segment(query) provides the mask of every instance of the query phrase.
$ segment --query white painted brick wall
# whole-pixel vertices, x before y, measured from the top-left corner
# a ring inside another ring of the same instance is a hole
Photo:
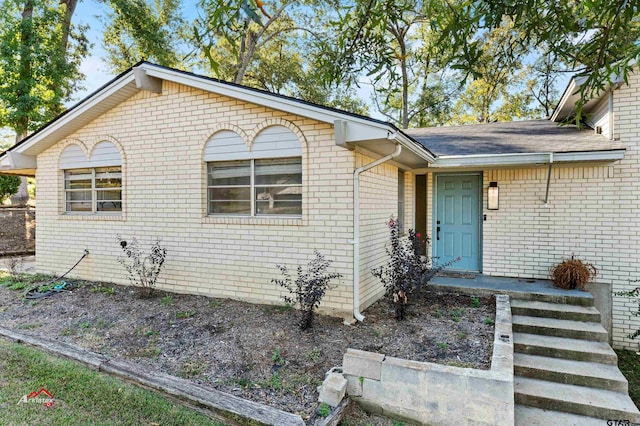
[[[145,248],[154,238],[160,238],[168,251],[166,267],[160,278],[159,287],[166,290],[281,304],[282,290],[269,282],[279,274],[275,264],[307,264],[315,248],[334,261],[333,270],[344,274],[336,290],[329,292],[323,308],[350,312],[352,307],[352,188],[354,153],[336,146],[331,125],[170,83],[164,83],[162,96],[142,91],[38,156],[38,206],[37,269],[42,272],[61,273],[74,264],[86,247],[92,254],[74,271],[76,276],[91,280],[109,281],[127,284],[124,268],[115,260],[121,252],[115,238],[117,234],[125,238],[137,237]],[[255,130],[267,124],[281,124],[284,119],[298,127],[307,141],[303,145],[304,209],[303,219],[253,218],[206,218],[205,199],[205,169],[201,155],[204,144],[213,131],[229,124],[239,127],[252,137]],[[123,148],[124,210],[121,217],[63,215],[64,206],[63,177],[57,166],[61,150],[71,140],[79,140],[89,148],[102,139],[116,140]],[[385,209],[383,217],[394,211]]]

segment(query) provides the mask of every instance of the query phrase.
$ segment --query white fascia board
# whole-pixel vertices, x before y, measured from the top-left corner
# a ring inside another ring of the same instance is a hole
[[[577,99],[575,93],[581,85],[585,81],[585,77],[572,77],[567,86],[560,100],[557,105],[555,110],[550,119],[553,122],[557,122],[560,114],[566,108],[564,107],[574,108]],[[569,114],[568,113],[563,115],[565,116]]]
[[[516,153],[512,154],[481,154],[475,155],[441,156],[437,157],[436,161],[431,167],[445,168],[450,167],[495,167],[506,166],[548,164],[551,158],[551,153]],[[553,162],[575,162],[598,161],[616,161],[624,158],[625,149],[619,150],[597,151],[558,153],[553,153]]]
[[[417,143],[402,133],[398,132],[391,135],[389,139],[396,141],[402,145],[406,149],[424,159],[431,164],[436,161],[436,157],[430,153],[421,145]]]
[[[289,99],[279,97],[269,93],[265,93],[233,85],[215,82],[198,76],[175,71],[163,68],[158,68],[148,64],[143,64],[139,66],[145,69],[147,76],[160,78],[180,84],[229,97],[313,119],[319,121],[333,124],[335,120],[343,120],[351,124],[361,125],[369,129],[376,128],[385,132],[392,132],[391,127],[386,124],[374,122],[338,112],[329,110]],[[347,128],[347,142],[351,137]],[[358,140],[363,140],[361,136],[357,135]]]
[[[38,132],[33,138],[15,148],[12,152],[22,153],[37,144],[42,140],[46,138],[58,129],[64,126],[77,118],[87,111],[97,106],[102,102],[126,86],[134,82],[134,77],[133,72],[129,72],[118,81],[108,87],[104,88],[101,92],[94,95],[83,104],[72,110],[47,127]]]

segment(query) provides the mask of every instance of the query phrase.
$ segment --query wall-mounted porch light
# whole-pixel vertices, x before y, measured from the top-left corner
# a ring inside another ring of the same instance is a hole
[[[499,188],[497,182],[490,182],[488,190],[487,209],[490,210],[499,210]]]

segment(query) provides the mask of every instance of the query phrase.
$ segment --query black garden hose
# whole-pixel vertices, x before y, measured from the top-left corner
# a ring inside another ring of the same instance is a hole
[[[43,285],[41,284],[30,289],[25,292],[25,299],[37,299],[47,297],[55,293],[63,291],[66,286],[66,282],[61,286],[57,286],[53,289],[45,292],[37,292],[36,290],[41,287],[45,286],[49,286],[65,277],[69,273],[78,266],[78,265],[85,257],[89,255],[89,252],[86,248],[81,258],[67,271],[62,275],[54,279]]]

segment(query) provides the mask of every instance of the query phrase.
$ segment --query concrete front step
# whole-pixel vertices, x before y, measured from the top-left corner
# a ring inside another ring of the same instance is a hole
[[[575,321],[558,319],[513,315],[512,320],[513,331],[520,333],[539,334],[543,335],[597,341],[608,342],[608,333],[599,323]]]
[[[558,294],[550,293],[525,292],[521,292],[510,294],[512,302],[515,300],[530,300],[537,301],[560,304],[565,304],[589,307],[587,306],[594,306],[594,300],[592,295],[588,292],[578,292],[574,290],[579,295]],[[565,293],[567,292],[563,291],[561,292]]]
[[[601,342],[541,335],[524,333],[513,333],[514,351],[520,353],[580,361],[586,361],[603,363],[613,365],[617,365],[618,358],[616,354],[606,342]]]
[[[632,422],[640,422],[640,413],[629,396],[623,393],[600,389],[552,382],[522,377],[514,377],[515,403],[533,407],[575,414],[603,419],[623,419]],[[556,422],[552,424],[560,424]]]
[[[517,404],[515,406],[515,426],[548,426],[552,425],[573,426],[604,426],[607,424],[602,419],[555,411],[548,410]]]
[[[511,300],[511,306],[512,314],[515,315],[541,317],[590,322],[600,322],[600,312],[593,306],[584,306],[564,304],[545,302],[533,300]]]
[[[569,360],[516,353],[514,353],[514,373],[518,376],[555,382],[597,388],[626,393],[628,392],[628,381],[621,373],[617,366],[599,363]]]

